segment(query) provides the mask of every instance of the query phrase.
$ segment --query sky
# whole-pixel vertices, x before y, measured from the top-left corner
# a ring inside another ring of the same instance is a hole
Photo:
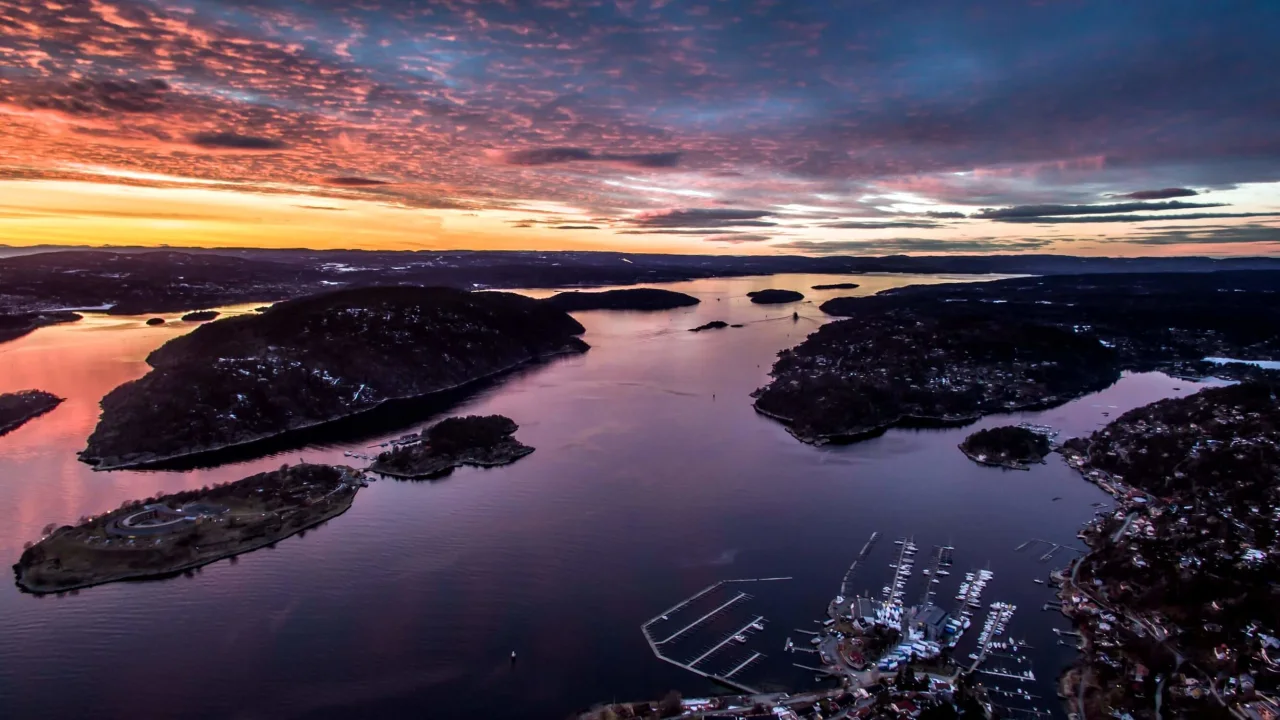
[[[635,252],[848,254],[1053,253],[1084,255],[1280,255],[1280,3],[1255,0],[594,0],[0,0],[0,243],[414,249],[593,249]]]

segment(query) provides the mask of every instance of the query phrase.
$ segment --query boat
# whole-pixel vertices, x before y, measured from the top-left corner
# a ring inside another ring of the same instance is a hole
[[[744,635],[738,634],[733,637],[733,640],[740,643],[745,643],[747,639]]]
[[[923,575],[927,576],[931,574],[931,570],[926,568],[922,572]]]
[[[758,631],[762,631],[764,629],[762,624],[759,622],[753,622],[750,627]]]
[[[945,570],[938,570],[935,575],[942,576],[949,576],[950,572]]]
[[[1041,579],[1037,578],[1033,580],[1034,583],[1043,585],[1044,583],[1045,582]]]

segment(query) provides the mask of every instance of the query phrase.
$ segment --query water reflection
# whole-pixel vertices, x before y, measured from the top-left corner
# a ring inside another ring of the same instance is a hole
[[[752,410],[748,393],[765,382],[773,357],[827,320],[815,306],[823,299],[910,284],[972,279],[934,276],[858,276],[859,290],[811,291],[809,286],[848,278],[794,275],[693,281],[668,286],[701,297],[699,306],[655,313],[580,312],[592,350],[517,374],[459,400],[454,412],[505,413],[522,425],[518,437],[538,451],[505,469],[462,469],[438,483],[379,482],[362,492],[348,513],[313,531],[181,579],[102,586],[56,599],[0,590],[0,705],[10,717],[134,714],[145,698],[148,717],[342,717],[373,715],[557,717],[601,699],[658,697],[673,687],[692,695],[715,691],[693,676],[653,659],[637,627],[654,612],[721,578],[794,575],[767,612],[778,625],[802,627],[823,610],[850,561],[873,529],[889,537],[914,535],[918,545],[955,544],[957,568],[990,565],[998,575],[983,598],[1019,603],[1014,635],[1047,636],[1035,653],[1041,694],[1052,698],[1054,667],[1070,657],[1047,630],[1062,618],[1035,610],[1049,591],[1030,582],[1049,568],[1011,550],[1031,536],[1068,542],[1102,496],[1057,460],[1022,473],[977,467],[954,447],[971,429],[898,431],[849,447],[809,448]],[[88,317],[79,324],[48,327],[0,348],[0,392],[35,386],[69,398],[61,407],[0,440],[0,555],[14,558],[43,525],[118,506],[124,500],[242,477],[289,460],[348,462],[343,453],[404,432],[396,420],[364,430],[362,438],[318,437],[285,453],[183,472],[94,472],[74,458],[97,419],[100,396],[145,372],[145,354],[184,329],[181,325],[147,327],[143,318]],[[1080,434],[1128,408],[1197,389],[1195,384],[1152,374],[1127,377],[1114,387],[1061,408],[981,421],[981,427],[1029,418]],[[799,289],[810,299],[798,305],[756,306],[745,293],[769,287]],[[686,329],[717,319],[746,326],[696,334]],[[416,408],[410,420],[422,420],[438,408]]]

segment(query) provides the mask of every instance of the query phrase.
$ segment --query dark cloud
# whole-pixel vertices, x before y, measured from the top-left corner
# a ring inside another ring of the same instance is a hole
[[[347,209],[338,207],[315,205],[298,204],[294,206],[299,208],[312,210],[333,211],[344,211]]]
[[[835,229],[862,229],[877,230],[888,229],[931,228],[940,227],[937,223],[918,221],[887,222],[867,221],[841,221],[839,222],[825,223],[820,227]]]
[[[957,219],[967,217],[964,213],[956,211],[929,211],[924,214],[928,217],[938,219]]]
[[[1125,238],[1126,242],[1148,246],[1181,245],[1222,245],[1242,243],[1259,244],[1276,244],[1280,247],[1280,228],[1257,223],[1233,226],[1187,227],[1162,229],[1132,238]]]
[[[1083,216],[1008,218],[1000,221],[1033,224],[1110,223],[1134,223],[1158,221],[1195,220],[1260,217],[1280,217],[1280,212],[1246,212],[1242,213],[1194,213],[1170,215],[1108,215],[1099,217]]]
[[[1196,190],[1185,188],[1165,188],[1156,190],[1148,190],[1136,191],[1124,194],[1116,195],[1114,197],[1123,197],[1138,200],[1157,200],[1174,198],[1195,196],[1199,194]]]
[[[729,243],[733,244],[762,242],[770,240],[771,236],[757,234],[743,233],[723,233],[705,237],[704,240],[708,242]]]
[[[245,135],[233,132],[201,132],[192,135],[190,139],[193,144],[202,148],[217,149],[260,150],[274,150],[286,147],[286,143],[279,139],[260,136]]]
[[[579,225],[567,224],[565,225],[558,225],[552,226],[553,229],[562,230],[596,230],[601,228],[595,225]]]
[[[356,176],[339,176],[337,177],[330,177],[323,179],[325,184],[344,187],[370,187],[394,184],[386,181]]]
[[[1041,249],[1051,244],[1052,240],[1031,238],[1014,240],[994,238],[938,239],[932,238],[893,238],[861,241],[851,240],[822,241],[816,240],[797,240],[779,244],[774,247],[808,253],[825,254],[878,255],[889,253],[971,253],[1016,252]]]
[[[676,152],[636,153],[597,153],[589,149],[572,147],[553,147],[546,148],[510,151],[501,154],[501,159],[505,164],[517,166],[538,166],[562,164],[576,162],[590,162],[605,163],[640,168],[670,168],[678,165],[682,153]]]
[[[772,215],[767,211],[727,208],[690,208],[686,209],[672,209],[643,213],[627,220],[632,225],[650,228],[705,228],[728,227],[773,227],[778,223],[761,219]]]
[[[1166,202],[1136,202],[1090,205],[1064,205],[1058,204],[1024,205],[1001,208],[984,208],[970,216],[974,218],[1017,221],[1024,218],[1051,217],[1096,214],[1108,214],[1141,211],[1154,211],[1222,207],[1223,203],[1190,203],[1178,201]]]
[[[73,115],[106,115],[118,113],[158,113],[166,108],[166,96],[170,90],[169,84],[161,78],[142,80],[86,79],[72,81],[56,88],[45,94],[32,97],[28,104],[32,107],[55,110]]]

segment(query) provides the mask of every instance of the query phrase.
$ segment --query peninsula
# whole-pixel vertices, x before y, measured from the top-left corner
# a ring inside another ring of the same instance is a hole
[[[25,390],[20,392],[0,394],[0,435],[3,435],[21,426],[30,420],[51,411],[63,402],[63,398],[58,397],[50,393],[38,390]]]
[[[454,468],[466,465],[482,467],[491,467],[509,464],[533,452],[534,448],[521,443],[512,436],[519,426],[511,419],[501,415],[456,417],[445,419],[425,431],[418,442],[403,444],[381,454],[369,469],[385,475],[404,478],[433,478],[449,474]]]
[[[796,302],[804,299],[804,295],[797,291],[782,289],[765,289],[746,293],[752,303],[759,304],[780,304]]]
[[[78,321],[83,317],[75,312],[59,311],[51,312],[36,312],[4,314],[0,312],[0,342],[4,342],[21,337],[41,327],[57,324]]]
[[[959,446],[962,452],[973,461],[982,464],[1020,470],[1029,470],[1029,463],[1042,463],[1052,449],[1049,439],[1042,435],[1022,427],[1012,426],[1002,426],[977,431],[967,437]]]
[[[1206,365],[1202,358],[1280,359],[1280,301],[1275,292],[1280,273],[1260,271],[1040,277],[902,288],[872,296],[836,298],[821,304],[823,312],[850,318],[822,326],[797,347],[781,352],[771,372],[772,382],[755,392],[755,409],[786,424],[796,437],[807,442],[850,441],[874,435],[896,425],[957,425],[988,414],[1054,406],[1112,384],[1126,370],[1191,374]]]
[[[19,588],[38,594],[70,590],[121,580],[172,575],[271,544],[342,514],[349,508],[359,488],[365,485],[361,473],[348,467],[303,464],[254,475],[235,482],[128,503],[119,509],[83,520],[77,526],[62,526],[25,550],[13,568]]]
[[[153,369],[141,379],[120,386],[103,398],[101,418],[80,458],[100,469],[142,466],[261,440],[367,411],[390,400],[422,397],[504,373],[526,363],[589,348],[578,336],[584,328],[560,309],[520,295],[492,292],[473,293],[445,288],[385,287],[348,290],[279,303],[262,313],[222,319],[171,340],[147,357]]]
[[[1118,507],[1102,513],[1081,532],[1091,550],[1063,574],[1062,610],[1075,621],[1082,639],[1082,657],[1063,679],[1063,695],[1069,698],[1068,710],[1082,717],[1142,716],[1163,700],[1165,717],[1261,716],[1269,714],[1263,706],[1250,706],[1276,690],[1276,652],[1280,645],[1280,606],[1275,600],[1275,579],[1280,576],[1280,488],[1275,481],[1280,474],[1280,380],[1272,378],[1205,390],[1191,396],[1161,401],[1127,412],[1091,436],[1068,440],[1061,450],[1069,465],[1118,499]]]
[[[596,292],[583,292],[575,291],[559,293],[548,298],[544,302],[565,311],[576,311],[605,309],[612,310],[663,310],[700,304],[700,299],[687,294],[664,289],[648,288],[628,288]]]

